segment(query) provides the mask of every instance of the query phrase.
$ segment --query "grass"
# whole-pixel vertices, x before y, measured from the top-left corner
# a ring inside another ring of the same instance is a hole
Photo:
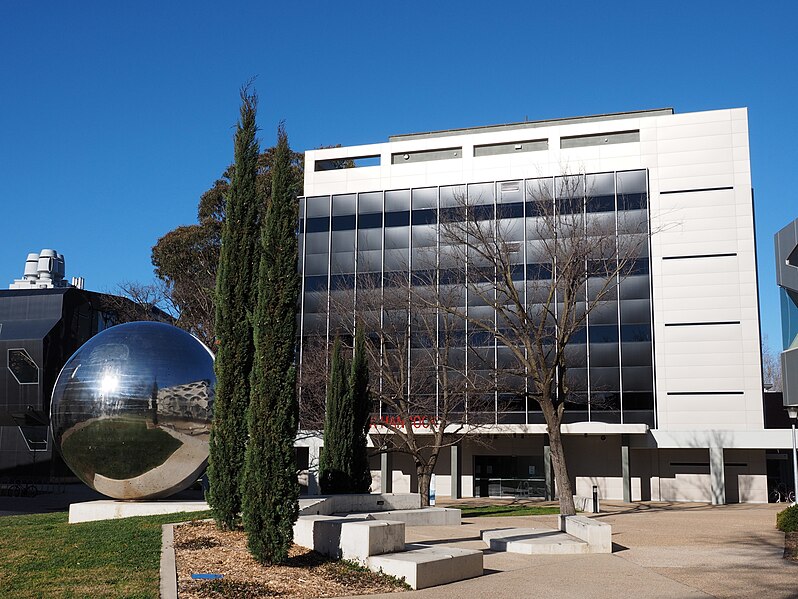
[[[68,524],[66,513],[0,517],[0,596],[20,598],[99,598],[104,597],[157,598],[159,594],[159,574],[162,524],[210,517],[207,511],[74,524]]]
[[[462,517],[498,516],[522,516],[545,515],[559,514],[559,507],[553,506],[544,506],[514,505],[499,505],[472,507],[464,507],[460,508]]]
[[[63,453],[69,457],[71,464],[74,468],[92,478],[95,473],[113,479],[122,480],[136,477],[164,463],[170,455],[182,445],[180,441],[159,428],[149,428],[143,419],[103,419],[91,423],[68,436],[63,443]],[[131,455],[131,447],[146,447],[148,450]]]

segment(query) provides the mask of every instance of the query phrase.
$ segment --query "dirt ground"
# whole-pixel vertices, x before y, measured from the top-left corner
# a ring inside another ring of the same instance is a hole
[[[389,577],[376,574],[348,562],[332,561],[308,549],[294,545],[290,551],[288,563],[281,566],[264,566],[256,562],[248,552],[244,531],[222,532],[210,521],[197,521],[174,527],[174,543],[178,583],[178,594],[181,599],[215,598],[247,598],[266,597],[301,598],[332,597],[406,591],[408,586]],[[193,580],[191,574],[223,574],[223,578],[215,580]]]
[[[798,531],[794,532],[786,533],[785,538],[785,549],[784,558],[798,563]]]

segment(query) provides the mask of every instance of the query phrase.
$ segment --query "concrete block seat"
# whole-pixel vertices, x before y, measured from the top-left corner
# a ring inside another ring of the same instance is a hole
[[[381,572],[402,579],[415,590],[454,582],[483,575],[483,555],[481,551],[441,546],[432,546],[417,544],[408,544],[405,551],[401,552],[369,557],[367,561],[368,568],[375,572]]]
[[[376,520],[363,518],[314,515],[312,516],[300,516],[294,526],[294,542],[301,546],[310,548],[328,557],[348,559],[362,563],[370,556],[400,551],[405,548],[405,523],[396,521]]]
[[[590,553],[589,544],[565,533],[554,529],[540,528],[509,528],[511,529],[488,530],[482,531],[482,539],[489,547],[493,551],[533,555],[576,554]]]
[[[366,516],[378,520],[402,521],[408,526],[461,526],[461,510],[452,508],[425,507],[425,508],[402,510],[395,510],[375,512],[369,512]]]
[[[591,553],[612,553],[612,530],[611,525],[585,516],[573,515],[575,516],[560,516],[560,527],[562,531],[579,539],[585,542],[589,545]]]
[[[545,528],[514,528],[485,530],[481,531],[481,537],[491,550],[525,554],[568,554],[591,553],[612,553],[611,525],[584,516],[560,517],[560,530]]]

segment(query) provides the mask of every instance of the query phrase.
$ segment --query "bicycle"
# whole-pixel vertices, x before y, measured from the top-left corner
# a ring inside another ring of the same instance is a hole
[[[786,485],[780,485],[772,490],[771,496],[774,500],[774,502],[779,503],[784,502],[791,503],[795,503],[795,492],[792,490],[787,490]]]

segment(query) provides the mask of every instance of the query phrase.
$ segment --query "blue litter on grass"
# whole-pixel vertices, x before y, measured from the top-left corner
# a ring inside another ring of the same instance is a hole
[[[196,580],[199,579],[204,579],[208,580],[219,579],[223,578],[223,574],[205,573],[198,573],[196,574],[191,574],[191,578]]]

